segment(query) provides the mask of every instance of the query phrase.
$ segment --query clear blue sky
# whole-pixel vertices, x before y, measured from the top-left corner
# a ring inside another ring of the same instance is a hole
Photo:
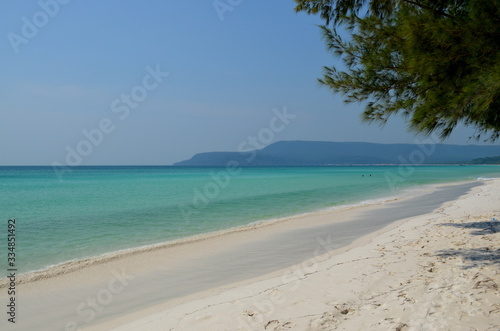
[[[316,17],[293,13],[293,0],[219,0],[227,5],[225,13],[217,12],[213,0],[152,1],[85,0],[43,0],[37,1],[2,1],[0,50],[2,57],[0,80],[0,165],[50,165],[54,162],[65,164],[70,149],[79,154],[80,160],[69,160],[82,165],[107,164],[171,164],[203,151],[233,151],[249,137],[269,130],[274,108],[297,116],[284,128],[273,130],[273,137],[265,136],[265,141],[296,140],[358,141],[412,143],[415,139],[401,119],[394,118],[384,128],[360,122],[361,105],[344,105],[341,98],[318,86],[316,79],[321,76],[322,66],[334,64],[337,60],[327,53],[317,25],[321,21]],[[467,144],[472,130],[462,128],[445,143]],[[167,74],[151,76],[151,71],[161,71]],[[47,3],[44,10],[39,3]]]

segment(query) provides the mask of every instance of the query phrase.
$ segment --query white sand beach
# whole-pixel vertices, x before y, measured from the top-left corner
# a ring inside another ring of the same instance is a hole
[[[300,264],[272,274],[264,278],[246,281],[197,294],[183,300],[164,303],[93,326],[89,330],[355,330],[500,330],[500,222],[495,219],[500,217],[500,179],[485,181],[483,186],[473,188],[467,195],[445,204],[435,212],[399,221],[375,233],[358,240],[342,252],[334,251],[318,256],[314,256]]]
[[[494,219],[500,218],[500,179],[477,182],[444,184],[427,186],[407,197],[298,216],[266,225],[260,224],[236,231],[218,233],[190,240],[61,265],[50,270],[19,279],[19,312],[16,326],[0,324],[8,330],[327,330],[500,330],[500,223]],[[5,283],[0,298],[5,300]]]

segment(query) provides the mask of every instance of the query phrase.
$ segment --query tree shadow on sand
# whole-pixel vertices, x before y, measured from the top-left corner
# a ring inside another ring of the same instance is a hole
[[[500,232],[500,221],[496,220],[481,222],[459,223],[444,223],[443,226],[451,226],[459,228],[470,229],[476,229],[470,233],[473,235],[483,235],[494,234]]]
[[[436,255],[442,257],[460,257],[467,263],[463,269],[467,269],[480,266],[500,266],[500,248],[491,247],[486,247],[466,249],[450,249],[438,251]],[[500,221],[493,219],[492,221],[461,223],[446,223],[442,226],[451,226],[464,229],[473,229],[470,233],[472,235],[485,236],[495,234],[500,232]]]
[[[463,267],[464,269],[468,269],[476,267],[487,266],[500,266],[500,249],[492,249],[489,247],[480,247],[482,248],[466,249],[452,249],[442,250],[437,252],[436,256],[443,257],[460,257],[467,263]]]

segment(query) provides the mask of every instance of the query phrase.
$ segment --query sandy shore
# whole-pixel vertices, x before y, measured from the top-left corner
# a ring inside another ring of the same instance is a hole
[[[348,330],[500,330],[500,222],[494,219],[500,218],[500,180],[496,179],[474,188],[464,197],[447,203],[432,213],[399,221],[369,236],[358,240],[342,253],[335,251],[313,257],[302,263],[260,279],[256,279],[194,295],[180,303],[172,302],[161,304],[94,326],[91,330]]]
[[[408,196],[386,201],[297,216],[270,224],[261,224],[234,231],[217,233],[176,243],[161,245],[58,266],[47,271],[19,278],[16,286],[17,324],[8,323],[6,317],[0,321],[0,330],[344,330],[500,330],[500,283],[499,222],[491,219],[500,217],[500,179],[488,181],[434,185],[420,188]],[[8,301],[5,281],[0,293],[0,302]]]

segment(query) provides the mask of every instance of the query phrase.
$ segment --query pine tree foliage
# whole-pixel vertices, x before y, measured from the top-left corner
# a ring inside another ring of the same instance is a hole
[[[447,137],[460,122],[476,128],[475,138],[499,139],[500,132],[500,0],[296,0],[296,12],[303,11],[310,14],[318,14],[326,23],[321,26],[328,50],[342,59],[343,68],[324,67],[324,77],[318,80],[334,92],[344,94],[346,102],[362,102],[366,104],[363,120],[385,123],[391,115],[402,114],[408,121],[409,127],[418,132],[430,133],[436,131],[443,137]],[[349,37],[343,37],[345,31],[349,32]]]

